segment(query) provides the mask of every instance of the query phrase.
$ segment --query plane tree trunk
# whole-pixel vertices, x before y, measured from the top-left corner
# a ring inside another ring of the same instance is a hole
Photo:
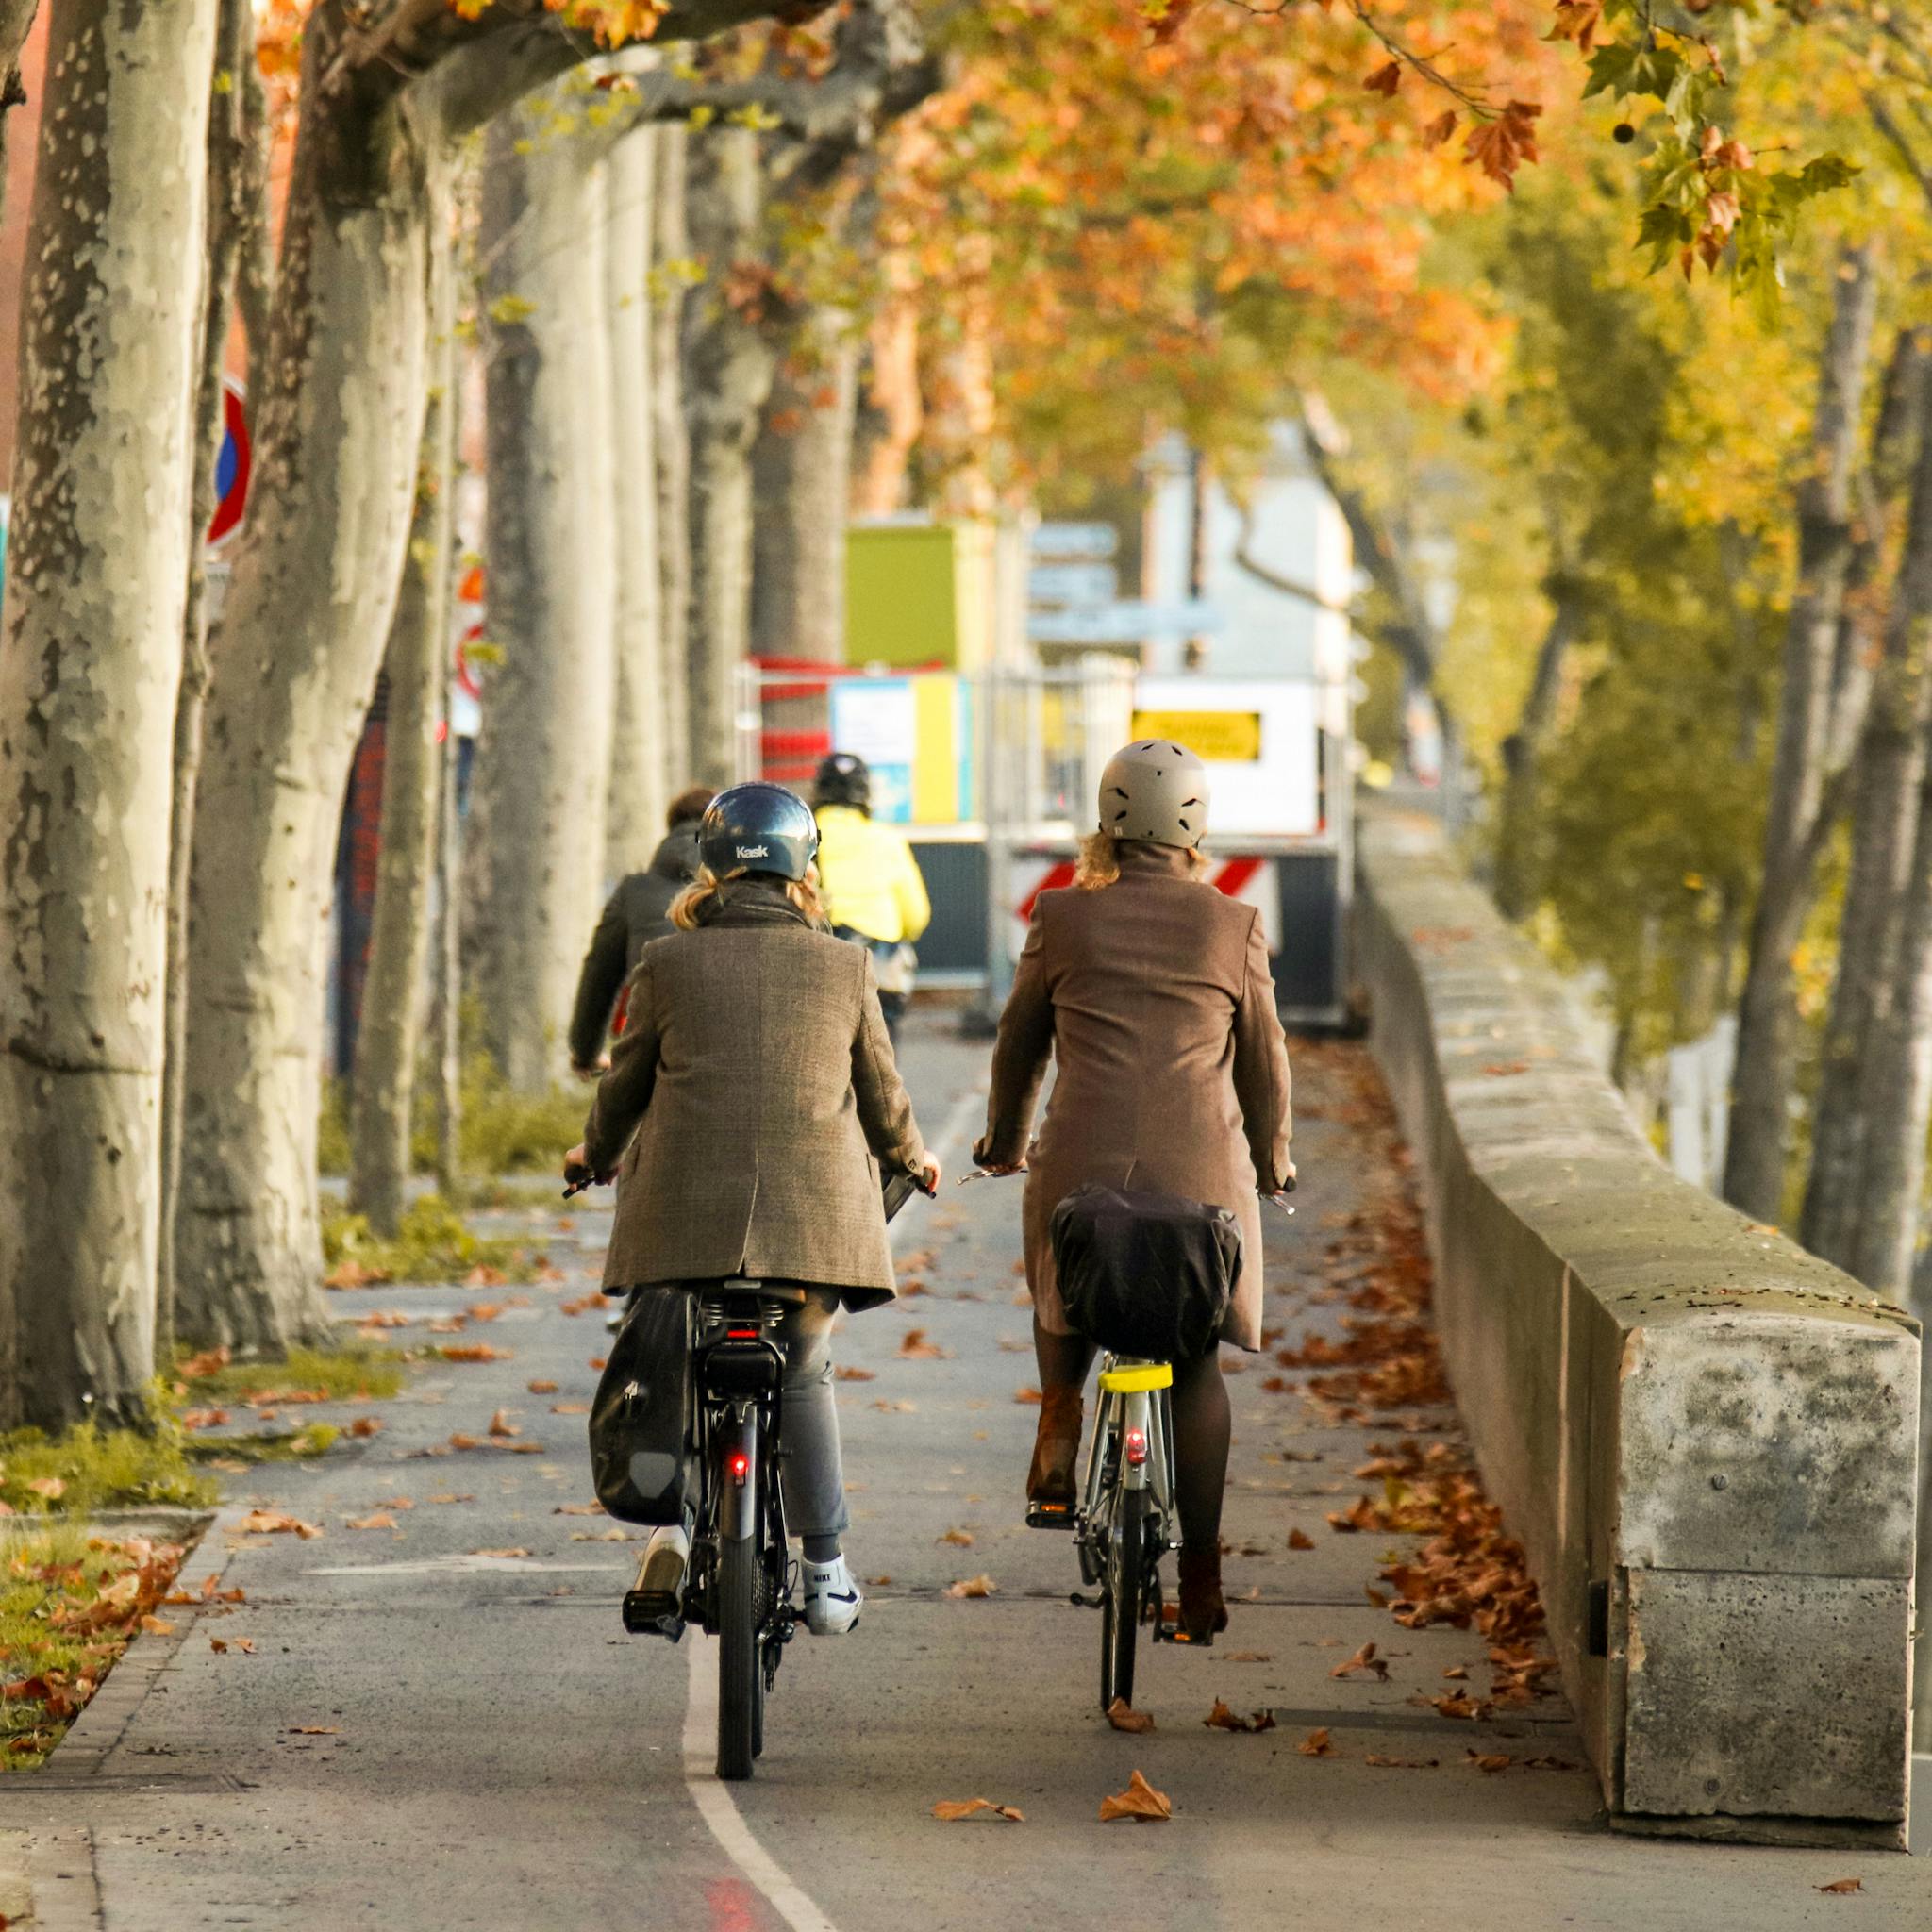
[[[513,1089],[542,1092],[566,1071],[565,1039],[579,961],[597,917],[604,877],[614,668],[616,526],[610,469],[610,390],[603,256],[604,174],[575,139],[543,132],[537,111],[522,108],[491,127],[483,187],[482,231],[486,306],[494,319],[486,376],[490,631],[504,658],[492,674],[477,752],[476,783],[485,799],[489,918],[477,979],[488,1042]]]
[[[1799,577],[1788,621],[1777,732],[1764,843],[1764,864],[1741,995],[1723,1193],[1731,1204],[1766,1224],[1782,1220],[1790,1106],[1795,1088],[1798,1043],[1791,958],[1811,905],[1817,859],[1828,828],[1827,763],[1834,722],[1838,629],[1854,543],[1855,484],[1861,442],[1861,410],[1876,303],[1877,280],[1873,249],[1863,244],[1844,250],[1835,288],[1834,313],[1824,349],[1809,469],[1797,492]]]
[[[428,292],[429,362],[435,375],[425,411],[415,507],[400,591],[385,653],[388,691],[378,873],[352,1078],[350,1205],[384,1236],[394,1236],[403,1212],[410,1166],[412,1107],[424,1022],[437,842],[441,753],[438,741],[450,629],[454,474],[458,407],[454,289],[449,208],[438,207],[432,218]]]
[[[610,407],[616,543],[615,691],[604,869],[608,881],[647,864],[663,826],[670,782],[663,695],[662,594],[655,442],[655,319],[650,280],[658,145],[656,130],[643,126],[615,142],[607,161],[605,316],[609,337]]]
[[[132,10],[112,0],[52,0],[45,107],[26,257],[19,421],[0,682],[0,1167],[8,1183],[0,1223],[0,1426],[138,1420],[154,1365],[171,776],[192,506],[192,397],[200,335],[206,139],[217,0],[164,0]]]
[[[374,687],[401,580],[425,391],[425,298],[431,145],[402,96],[331,93],[320,83],[349,29],[340,7],[325,4],[305,29],[302,107],[267,359],[256,388],[258,414],[253,512],[239,544],[223,625],[212,654],[191,894],[188,1084],[177,1269],[179,1329],[190,1340],[268,1354],[325,1334],[315,1167],[324,953],[336,828],[351,758]]]

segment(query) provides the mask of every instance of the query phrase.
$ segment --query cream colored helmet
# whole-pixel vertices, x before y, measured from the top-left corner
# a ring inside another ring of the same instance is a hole
[[[1128,744],[1111,757],[1101,776],[1099,828],[1119,838],[1194,849],[1207,830],[1210,793],[1206,764],[1197,755],[1167,740],[1146,740]]]

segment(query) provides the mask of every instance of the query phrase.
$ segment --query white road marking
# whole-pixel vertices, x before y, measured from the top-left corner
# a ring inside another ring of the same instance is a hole
[[[716,1661],[712,1642],[694,1628],[688,1628],[685,1640],[690,1648],[689,1701],[683,1738],[684,1778],[693,1801],[721,1848],[794,1932],[836,1932],[836,1927],[761,1846],[741,1814],[727,1786],[716,1778],[713,1768],[718,1701]]]
[[[483,1573],[505,1574],[616,1573],[630,1575],[634,1565],[604,1562],[552,1562],[467,1555],[449,1555],[428,1559],[310,1568],[306,1574],[318,1576],[451,1574]]]
[[[962,1092],[950,1111],[937,1140],[927,1141],[928,1149],[947,1169],[952,1167],[961,1142],[970,1147],[975,1127],[983,1118],[988,1088],[982,1083],[976,1083]],[[919,1218],[922,1197],[916,1196],[902,1210],[889,1231],[895,1248],[915,1225],[924,1225]]]

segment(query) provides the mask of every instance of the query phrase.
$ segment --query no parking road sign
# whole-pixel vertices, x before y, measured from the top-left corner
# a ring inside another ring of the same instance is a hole
[[[210,549],[219,546],[239,526],[243,515],[252,469],[252,448],[245,409],[245,390],[239,380],[225,375],[223,378],[224,434],[216,467],[217,506],[205,539]]]

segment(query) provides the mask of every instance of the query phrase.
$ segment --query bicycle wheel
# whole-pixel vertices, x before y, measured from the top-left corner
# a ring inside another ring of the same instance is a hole
[[[1101,1702],[1103,1710],[1108,1709],[1116,1697],[1133,1703],[1137,1639],[1142,1606],[1147,1495],[1144,1490],[1123,1491],[1108,1548],[1107,1573],[1103,1584],[1103,1647]]]
[[[718,1579],[719,1685],[717,1775],[724,1780],[743,1780],[752,1775],[760,1724],[762,1676],[758,1649],[760,1564],[757,1545],[751,1539],[733,1539],[724,1543]]]

